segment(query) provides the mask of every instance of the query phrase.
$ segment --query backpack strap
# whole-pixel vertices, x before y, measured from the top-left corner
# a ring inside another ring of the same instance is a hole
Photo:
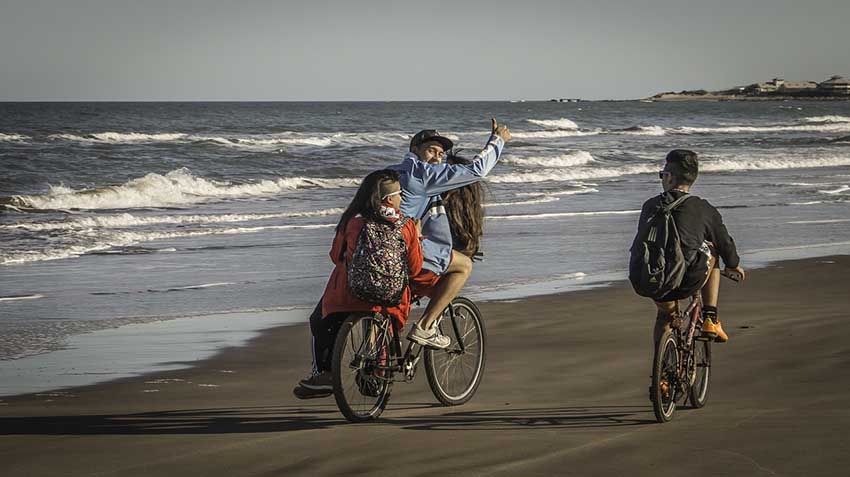
[[[677,199],[669,205],[662,207],[662,210],[668,213],[671,212],[691,197],[689,194],[687,194]]]

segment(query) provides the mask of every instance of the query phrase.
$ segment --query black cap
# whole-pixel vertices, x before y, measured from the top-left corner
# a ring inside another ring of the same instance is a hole
[[[431,129],[427,129],[421,131],[414,135],[410,142],[410,148],[412,149],[426,142],[431,141],[437,142],[442,145],[444,151],[450,151],[453,147],[453,142],[446,137],[441,135],[438,131]]]

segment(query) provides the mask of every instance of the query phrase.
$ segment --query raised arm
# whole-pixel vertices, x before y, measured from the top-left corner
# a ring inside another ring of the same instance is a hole
[[[415,167],[411,174],[422,182],[426,195],[432,196],[479,181],[485,177],[496,164],[501,156],[505,145],[511,138],[510,132],[506,126],[497,124],[496,120],[492,118],[492,132],[484,147],[473,159],[469,165],[451,164],[429,164],[419,161],[415,161]]]

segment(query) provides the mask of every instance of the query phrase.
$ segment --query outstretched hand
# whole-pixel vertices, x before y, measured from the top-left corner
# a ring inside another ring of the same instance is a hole
[[[492,118],[492,134],[498,136],[506,143],[511,140],[512,136],[507,126],[501,125],[498,124],[495,118]]]

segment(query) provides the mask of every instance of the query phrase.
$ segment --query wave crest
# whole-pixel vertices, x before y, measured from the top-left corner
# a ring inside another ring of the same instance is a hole
[[[532,124],[547,128],[555,129],[576,130],[580,128],[576,123],[569,119],[565,118],[561,118],[554,120],[549,120],[527,119],[526,121]]]
[[[559,168],[585,165],[595,161],[593,157],[589,152],[579,150],[553,157],[536,157],[518,158],[512,157],[506,158],[501,162],[522,166],[537,166],[551,168]]]
[[[198,203],[223,198],[262,196],[280,193],[285,191],[310,187],[327,188],[350,187],[359,185],[361,179],[349,178],[340,178],[334,179],[295,177],[261,181],[243,184],[207,179],[195,176],[184,167],[163,175],[151,173],[118,186],[112,186],[95,189],[76,190],[62,186],[52,186],[49,194],[16,197],[17,201],[35,209],[114,209],[175,206]]]

